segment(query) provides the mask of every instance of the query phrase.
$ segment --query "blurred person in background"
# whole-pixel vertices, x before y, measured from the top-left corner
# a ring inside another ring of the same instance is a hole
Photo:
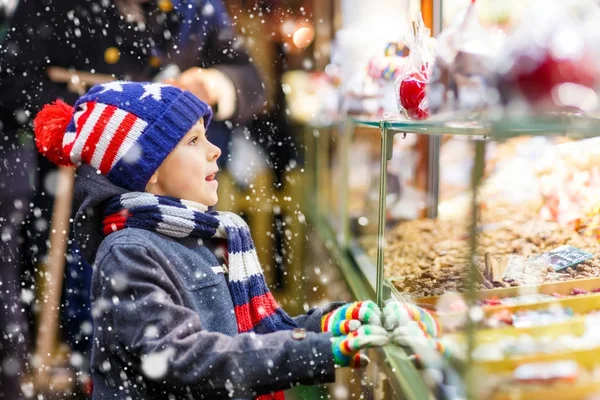
[[[21,224],[27,214],[33,191],[31,183],[31,173],[34,167],[34,149],[31,142],[21,141],[16,131],[10,135],[0,118],[0,283],[0,337],[0,399],[22,399],[20,386],[25,370],[25,360],[27,356],[27,346],[28,328],[20,300],[20,260]],[[10,20],[16,8],[16,0],[0,0],[0,52],[4,52],[4,39],[8,32]],[[5,89],[0,83],[0,93]]]
[[[242,148],[245,154],[254,153],[254,170],[249,172],[246,163],[232,163],[232,173],[240,186],[249,185],[255,177],[263,171],[273,174],[275,192],[280,196],[301,183],[290,178],[302,167],[302,155],[298,138],[300,130],[290,122],[288,107],[283,89],[282,77],[287,70],[304,67],[299,59],[303,60],[310,59],[310,53],[304,53],[292,43],[291,34],[299,21],[308,19],[311,2],[303,0],[233,0],[226,3],[229,13],[235,21],[234,25],[245,44],[254,62],[264,79],[266,95],[266,108],[248,125],[247,138],[242,135],[234,136],[234,149]],[[300,256],[290,253],[289,245],[284,244],[285,229],[291,225],[289,220],[286,224],[283,210],[274,214],[274,258],[262,261],[274,263],[274,284],[279,289],[286,290],[286,274],[294,257]]]
[[[11,221],[3,229],[10,229],[9,234],[2,233],[2,273],[12,273],[3,282],[13,282],[12,301],[2,299],[4,303],[18,305],[20,263],[26,264],[24,287],[34,289],[36,265],[44,261],[47,250],[48,232],[57,179],[56,167],[43,158],[37,157],[31,131],[31,119],[43,105],[59,97],[72,103],[93,84],[118,79],[122,80],[166,82],[190,91],[213,107],[215,116],[209,139],[221,149],[220,168],[230,159],[229,146],[233,129],[252,121],[264,106],[264,89],[260,75],[232,29],[231,21],[221,0],[188,1],[184,0],[20,0],[11,0],[13,14],[9,26],[5,26],[0,53],[0,151],[3,162],[0,167],[0,221]],[[69,263],[65,276],[64,326],[73,348],[85,352],[89,344],[89,328],[81,329],[85,322],[90,326],[89,293],[91,269],[79,255],[79,251],[70,245]],[[30,213],[23,229],[21,222]]]

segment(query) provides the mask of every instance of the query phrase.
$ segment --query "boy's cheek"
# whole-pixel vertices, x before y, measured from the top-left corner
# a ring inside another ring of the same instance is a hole
[[[179,188],[185,193],[183,194],[187,193],[195,188],[197,188],[200,183],[198,183],[196,177],[194,176],[195,177],[190,176],[190,179],[184,180],[186,179],[180,179],[178,183],[179,183]]]

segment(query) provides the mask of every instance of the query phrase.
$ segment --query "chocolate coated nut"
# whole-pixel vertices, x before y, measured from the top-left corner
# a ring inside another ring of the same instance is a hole
[[[464,291],[469,262],[470,250],[467,225],[451,221],[428,220],[418,220],[400,224],[390,231],[386,239],[387,243],[385,266],[385,277],[402,278],[393,280],[398,291],[410,293],[416,297],[420,297],[443,294],[449,291]],[[555,223],[538,220],[536,215],[521,209],[510,209],[505,208],[490,208],[483,211],[481,217],[482,224],[487,224],[487,228],[479,234],[479,244],[476,251],[475,262],[482,272],[485,268],[485,254],[489,253],[498,258],[509,255],[533,256],[565,244],[569,244],[600,256],[600,244],[591,238],[581,236]],[[542,277],[543,281],[550,282],[600,276],[600,259],[591,259],[568,271],[556,272],[549,268]],[[507,282],[492,282],[492,286],[512,286]],[[488,282],[480,283],[476,286],[482,289],[490,286]],[[369,254],[375,256],[377,248],[371,248]],[[518,279],[511,284],[519,284]]]

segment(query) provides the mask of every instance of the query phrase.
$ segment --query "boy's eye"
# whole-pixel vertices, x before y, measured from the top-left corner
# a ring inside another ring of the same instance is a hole
[[[189,143],[189,144],[196,145],[197,141],[198,141],[198,137],[197,136],[193,138],[192,138]]]

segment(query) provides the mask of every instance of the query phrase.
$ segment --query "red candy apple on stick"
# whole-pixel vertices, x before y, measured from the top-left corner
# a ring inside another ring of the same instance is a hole
[[[412,119],[425,119],[428,115],[428,108],[426,100],[426,87],[428,80],[428,74],[425,66],[422,66],[422,71],[412,72],[401,81],[399,89],[400,102],[408,117]]]
[[[426,88],[429,78],[429,69],[432,56],[428,46],[428,39],[430,35],[430,31],[424,24],[420,13],[413,25],[413,30],[412,35],[407,36],[403,40],[410,51],[405,69],[396,81],[398,105],[400,112],[404,113],[407,118],[414,119],[423,119],[428,117],[428,108],[426,94]]]

